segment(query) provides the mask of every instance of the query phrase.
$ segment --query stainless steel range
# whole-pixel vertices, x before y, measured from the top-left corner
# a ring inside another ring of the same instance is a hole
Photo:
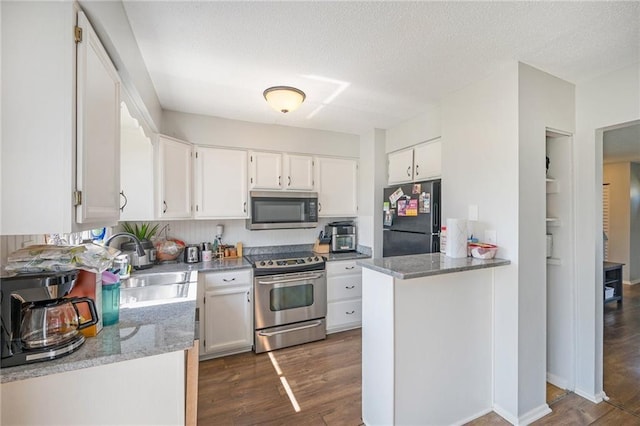
[[[325,259],[310,252],[245,256],[254,266],[254,323],[255,327],[254,352],[259,353],[326,338],[326,327],[325,320],[327,308],[327,295],[325,265]]]

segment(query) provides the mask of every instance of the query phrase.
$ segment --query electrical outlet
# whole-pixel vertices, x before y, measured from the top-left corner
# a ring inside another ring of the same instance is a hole
[[[485,230],[484,235],[484,240],[483,242],[491,244],[497,245],[497,237],[496,230]]]
[[[479,214],[478,213],[478,205],[469,205],[468,208],[468,220],[471,221],[478,221]]]

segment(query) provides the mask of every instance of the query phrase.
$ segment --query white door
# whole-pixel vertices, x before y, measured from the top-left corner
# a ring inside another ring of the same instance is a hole
[[[248,218],[247,193],[247,155],[246,151],[204,147],[198,146],[196,151],[195,194],[196,201],[195,212],[195,218]]]
[[[81,223],[94,223],[100,225],[114,224],[119,220],[120,194],[120,81],[116,70],[85,15],[79,11],[78,16],[78,25],[82,30],[82,39],[77,44],[77,116],[76,189],[78,193],[76,200],[76,222]]]
[[[320,217],[340,217],[357,216],[357,161],[348,159],[344,159],[320,157],[316,157],[315,161],[317,173],[316,181],[318,194],[318,208]]]
[[[441,177],[441,139],[438,140],[419,145],[414,148],[414,180],[418,181],[437,178]]]
[[[252,345],[253,328],[251,312],[251,285],[215,289],[206,291],[204,296],[205,324],[204,323],[205,333],[204,349],[206,353],[227,351]]]
[[[192,148],[191,144],[161,135],[158,135],[158,178],[159,182],[158,213],[159,218],[167,219],[172,218],[191,218],[191,174]]]
[[[282,154],[277,153],[253,151],[249,153],[251,170],[250,187],[253,189],[281,189],[283,184],[282,161]]]
[[[388,181],[389,185],[393,184],[411,182],[413,179],[413,149],[408,149],[406,150],[400,151],[388,154]]]
[[[285,189],[292,190],[313,190],[314,188],[313,157],[309,156],[284,154],[284,160],[285,180],[283,183]]]

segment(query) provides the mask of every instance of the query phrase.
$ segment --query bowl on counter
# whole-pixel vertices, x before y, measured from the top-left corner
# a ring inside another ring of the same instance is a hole
[[[470,243],[469,246],[470,253],[473,258],[482,259],[490,259],[494,258],[497,252],[498,248],[496,245],[483,243]]]

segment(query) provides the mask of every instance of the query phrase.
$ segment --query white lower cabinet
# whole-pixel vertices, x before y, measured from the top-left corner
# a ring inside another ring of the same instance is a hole
[[[251,350],[253,345],[253,295],[250,269],[226,272],[199,274],[199,295],[198,302],[200,314],[200,359],[207,359]]]
[[[327,262],[327,333],[332,333],[360,327],[362,323],[362,268],[356,264],[356,260],[349,260],[345,261],[335,261]]]

